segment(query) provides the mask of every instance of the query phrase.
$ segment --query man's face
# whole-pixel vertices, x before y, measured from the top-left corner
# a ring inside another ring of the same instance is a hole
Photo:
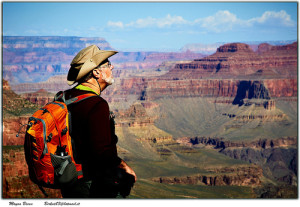
[[[104,81],[109,85],[113,84],[114,83],[113,74],[112,76],[112,71],[114,67],[109,61],[105,63],[100,66],[99,68],[101,72],[102,76],[102,80]]]

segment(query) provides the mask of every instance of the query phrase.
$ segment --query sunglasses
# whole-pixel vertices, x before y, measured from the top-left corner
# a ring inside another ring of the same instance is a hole
[[[98,68],[110,68],[112,65],[110,61],[108,61],[108,63],[104,65],[99,66]]]

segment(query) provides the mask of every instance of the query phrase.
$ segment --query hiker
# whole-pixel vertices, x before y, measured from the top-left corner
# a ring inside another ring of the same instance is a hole
[[[70,131],[75,162],[82,164],[83,178],[79,179],[75,184],[61,189],[62,196],[65,198],[116,198],[120,189],[120,185],[125,186],[125,196],[129,193],[131,187],[137,178],[135,173],[117,154],[116,144],[118,140],[114,130],[114,121],[110,114],[108,103],[100,96],[103,90],[114,82],[111,70],[115,67],[109,62],[108,58],[116,54],[116,51],[109,51],[101,50],[95,45],[91,45],[81,50],[74,58],[71,63],[67,78],[68,85],[72,85],[76,83],[76,86],[65,92],[65,100],[87,93],[94,93],[95,96],[73,105],[67,107],[71,115]]]

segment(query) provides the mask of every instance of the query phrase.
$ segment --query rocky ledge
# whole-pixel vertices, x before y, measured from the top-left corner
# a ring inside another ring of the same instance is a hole
[[[247,141],[227,141],[221,138],[209,138],[203,137],[189,138],[185,137],[178,140],[179,143],[183,144],[187,144],[190,146],[211,146],[218,150],[221,153],[232,158],[241,160],[259,165],[263,170],[264,176],[278,183],[285,184],[293,186],[297,186],[298,162],[297,137],[286,137],[275,139],[258,139],[260,140],[245,142]]]
[[[31,181],[28,174],[28,167],[25,160],[24,148],[20,146],[14,147],[3,147],[3,174],[2,178],[3,190],[3,198],[45,198],[45,196],[38,187],[38,186]],[[60,190],[51,189],[45,188],[45,190],[49,197],[47,198],[61,198]]]
[[[176,78],[197,78],[220,77],[230,77],[249,76],[259,78],[263,76],[268,78],[289,77],[295,77],[297,74],[297,42],[292,44],[281,46],[260,45],[257,53],[255,52],[246,44],[240,43],[234,43],[226,44],[218,48],[216,53],[205,58],[197,59],[188,63],[178,63],[167,75]],[[188,71],[188,77],[186,74]]]
[[[225,140],[224,138],[220,138],[200,137],[197,137],[193,138],[183,138],[187,140],[190,139],[189,141],[194,145],[199,144],[210,145],[215,146],[216,149],[223,149],[233,147],[240,147],[245,148],[247,147],[259,149],[276,148],[281,147],[296,146],[297,144],[297,137],[286,137],[275,139],[261,139],[254,141],[233,141]]]
[[[220,186],[228,185],[241,186],[257,186],[261,184],[261,177],[263,176],[261,167],[255,166],[249,166],[251,167],[246,167],[228,168],[230,167],[219,169],[213,169],[207,170],[213,174],[201,175],[193,175],[181,177],[163,177],[153,178],[152,180],[156,182],[170,184],[190,184],[197,185]]]

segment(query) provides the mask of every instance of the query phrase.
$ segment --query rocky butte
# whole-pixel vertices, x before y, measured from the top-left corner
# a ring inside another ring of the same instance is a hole
[[[295,78],[297,62],[297,42],[292,44],[283,46],[274,46],[263,44],[259,45],[256,53],[247,44],[237,43],[226,44],[218,48],[216,53],[205,58],[197,59],[188,63],[178,64],[171,70],[169,75],[173,75],[174,78],[183,78],[183,73],[179,72],[184,70],[184,78],[192,78],[196,79],[201,78],[214,78],[218,77],[223,78],[248,78],[252,79],[271,78]]]
[[[53,101],[55,95],[54,93],[50,93],[48,92],[44,89],[41,89],[33,93],[25,93],[21,94],[21,98],[22,97],[27,100],[40,106],[43,106],[52,101]]]

